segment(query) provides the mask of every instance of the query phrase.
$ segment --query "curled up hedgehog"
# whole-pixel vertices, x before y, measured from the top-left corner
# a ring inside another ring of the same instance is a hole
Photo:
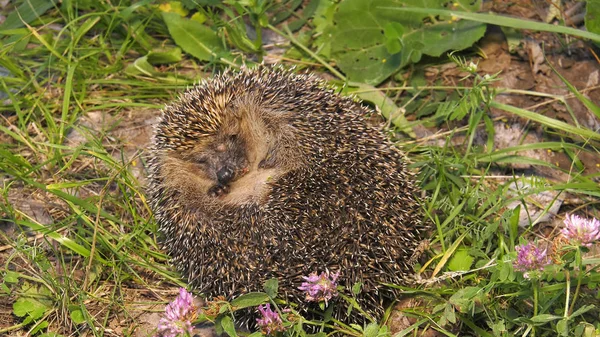
[[[381,284],[402,284],[413,268],[408,263],[426,230],[414,195],[417,189],[401,154],[380,130],[370,125],[366,118],[372,111],[354,100],[337,94],[322,81],[310,75],[299,75],[287,70],[262,66],[257,68],[226,72],[189,89],[176,101],[166,107],[155,131],[149,164],[150,172],[150,203],[158,223],[163,247],[171,257],[173,263],[193,287],[210,298],[222,295],[230,299],[244,293],[262,290],[265,281],[272,278],[279,279],[279,296],[300,304],[306,296],[299,288],[307,275],[328,270],[339,275],[338,283],[348,291],[357,282],[362,282],[362,290],[356,299],[362,308],[376,318],[381,318],[385,303],[397,296],[394,289]],[[346,310],[341,307],[333,316],[347,323]],[[336,296],[337,305],[344,303]]]

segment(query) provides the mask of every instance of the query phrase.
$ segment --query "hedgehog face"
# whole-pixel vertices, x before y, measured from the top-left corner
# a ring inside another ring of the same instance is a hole
[[[224,107],[215,131],[197,138],[191,148],[177,149],[166,152],[161,166],[163,186],[184,198],[189,206],[196,208],[219,206],[226,204],[240,204],[258,201],[270,192],[270,183],[277,177],[297,167],[303,158],[296,146],[295,131],[289,121],[289,115],[284,112],[265,109],[258,99],[246,97],[232,101]]]
[[[237,180],[248,172],[248,163],[246,143],[244,139],[237,134],[227,132],[219,135],[207,143],[202,143],[194,149],[190,157],[191,161],[195,163],[198,167],[200,175],[214,183],[214,185],[208,189],[207,194],[212,197],[218,197],[223,195],[229,193],[231,183]]]

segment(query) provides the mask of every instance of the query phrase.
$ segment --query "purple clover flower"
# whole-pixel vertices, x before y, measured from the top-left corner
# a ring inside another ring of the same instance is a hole
[[[164,317],[159,320],[156,337],[175,337],[183,335],[191,335],[193,332],[191,321],[195,320],[197,316],[196,308],[193,303],[192,293],[187,292],[184,288],[180,288],[179,296],[173,301],[166,306]]]
[[[258,310],[262,317],[257,319],[257,324],[265,335],[269,335],[275,332],[281,331],[285,330],[281,318],[277,312],[272,310],[269,303],[267,304],[258,306]]]
[[[550,264],[550,261],[547,255],[547,250],[545,249],[543,250],[538,247],[532,243],[529,243],[525,245],[520,245],[515,248],[517,252],[517,256],[516,260],[514,264],[515,269],[519,271],[524,272],[524,277],[530,279],[530,272],[540,271],[543,270],[546,265]]]
[[[594,218],[591,220],[586,219],[573,214],[567,214],[564,221],[565,227],[561,231],[562,235],[573,242],[576,242],[586,247],[591,247],[594,241],[600,240],[600,221]]]
[[[319,275],[315,273],[302,277],[307,281],[302,283],[298,289],[304,291],[306,294],[306,300],[309,301],[319,302],[324,301],[327,306],[328,300],[337,295],[337,282],[340,272],[332,274],[327,270]]]

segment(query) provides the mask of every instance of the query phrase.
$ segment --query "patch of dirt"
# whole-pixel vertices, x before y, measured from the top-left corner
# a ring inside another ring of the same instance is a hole
[[[478,43],[485,57],[477,56],[471,60],[478,65],[478,72],[481,76],[498,74],[499,81],[494,83],[495,88],[528,91],[532,93],[500,93],[496,98],[497,102],[536,112],[571,125],[577,125],[593,130],[600,129],[599,119],[575,97],[557,74],[553,71],[552,66],[558,72],[581,93],[593,102],[600,103],[600,65],[592,52],[593,46],[580,41],[565,46],[554,33],[525,33],[519,46],[514,53],[510,53],[508,43],[503,31],[498,27],[490,27],[485,37]],[[519,145],[539,143],[543,141],[574,142],[568,138],[564,138],[528,121],[498,109],[492,109],[490,118],[493,118],[495,134],[493,143],[496,150]],[[516,164],[508,167],[522,171],[529,170],[530,174],[548,177],[560,181],[567,181],[569,177],[568,172],[574,171],[573,160],[566,152],[541,150],[520,151],[520,155],[539,160],[552,164],[556,168],[550,168],[528,164]],[[440,80],[446,85],[465,85],[459,80],[467,75],[452,63],[425,70],[428,83],[432,84]],[[529,18],[539,11],[531,9],[532,3],[527,1],[517,4],[513,1],[499,1],[493,6],[507,10],[509,14]],[[592,174],[600,172],[597,155],[587,152],[576,153],[584,168],[583,174]],[[475,145],[487,146],[487,133],[481,129],[475,140]],[[441,130],[432,128],[428,132],[420,130],[423,137],[433,135]],[[464,138],[457,137],[452,141],[457,145],[463,142]],[[577,143],[584,144],[586,139],[575,139]],[[502,3],[515,5],[502,7]]]
[[[403,312],[405,309],[408,313],[412,310],[423,312],[431,312],[425,308],[431,309],[438,303],[433,303],[433,300],[426,298],[405,298],[399,300],[394,307],[387,322],[391,335],[393,336],[402,331],[410,327],[418,321],[419,319],[412,316],[408,315]],[[413,333],[418,336],[431,337],[440,337],[445,335],[431,328],[427,329],[419,329]]]
[[[124,110],[117,115],[113,115],[104,111],[92,111],[81,117],[77,123],[75,128],[67,135],[66,145],[74,147],[84,144],[90,139],[89,135],[94,135],[102,139],[102,143],[107,151],[118,161],[128,165],[134,177],[144,186],[146,182],[146,172],[143,164],[144,160],[144,153],[149,147],[154,125],[157,123],[160,112],[158,109],[136,109],[134,110]]]

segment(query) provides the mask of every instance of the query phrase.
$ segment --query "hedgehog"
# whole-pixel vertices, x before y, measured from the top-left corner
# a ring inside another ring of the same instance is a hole
[[[262,291],[265,281],[277,277],[279,284],[279,296],[295,303],[305,303],[305,295],[298,288],[306,275],[326,271],[339,272],[338,283],[349,293],[357,281],[363,286],[356,298],[357,303],[375,319],[380,319],[387,304],[398,295],[395,289],[384,284],[403,284],[413,272],[410,260],[428,229],[421,217],[414,174],[408,171],[403,153],[396,148],[380,128],[369,122],[372,110],[354,98],[342,96],[314,75],[297,74],[281,67],[260,66],[253,69],[228,70],[187,90],[175,101],[166,106],[155,129],[149,159],[149,201],[158,224],[161,244],[169,255],[173,264],[196,290],[208,298],[223,296],[230,299],[248,292]],[[336,297],[335,318],[348,323],[343,301]]]

